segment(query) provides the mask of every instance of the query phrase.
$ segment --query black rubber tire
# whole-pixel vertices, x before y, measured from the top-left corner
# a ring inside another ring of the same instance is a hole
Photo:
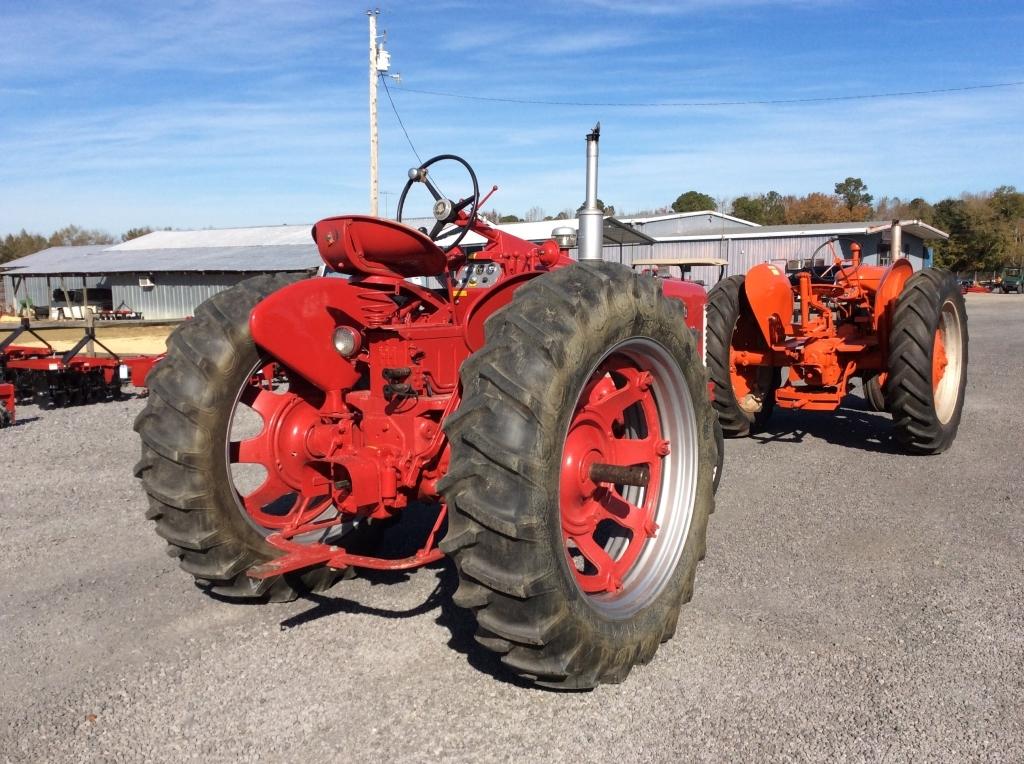
[[[886,406],[893,416],[897,440],[910,452],[920,454],[937,454],[949,448],[955,438],[961,418],[967,378],[968,352],[967,318],[964,299],[952,274],[941,269],[925,268],[909,278],[895,304],[889,340],[889,374],[885,388]],[[944,423],[937,416],[932,381],[932,358],[935,334],[939,325],[941,311],[946,304],[951,305],[958,317],[962,335],[961,372],[954,409],[948,421]]]
[[[714,435],[717,453],[717,461],[714,469],[713,486],[713,490],[716,495],[720,484],[724,468],[724,457],[725,453],[724,438],[724,433],[716,412],[714,427]]]
[[[169,554],[179,558],[181,568],[192,575],[198,585],[217,595],[233,598],[266,598],[277,602],[296,598],[297,594],[326,589],[340,574],[325,567],[258,581],[245,575],[248,568],[280,555],[242,515],[236,503],[224,446],[236,396],[260,357],[249,331],[249,315],[255,305],[267,295],[298,279],[290,275],[266,275],[249,279],[212,297],[196,309],[194,319],[184,323],[169,336],[166,356],[148,376],[148,403],[134,423],[142,441],[142,454],[134,470],[149,498],[147,517],[155,522],[156,533],[167,541]]]
[[[752,315],[745,296],[743,275],[734,275],[719,281],[708,293],[706,329],[706,360],[714,392],[714,404],[725,437],[743,437],[762,430],[773,413],[775,406],[775,392],[781,382],[781,369],[773,369],[761,410],[755,413],[748,412],[741,408],[735,394],[730,373],[730,348],[735,330],[743,312],[752,319]]]
[[[664,297],[659,282],[616,264],[587,261],[538,277],[518,289],[511,304],[486,321],[486,345],[461,366],[463,401],[444,426],[451,443],[451,469],[440,484],[449,508],[449,529],[440,547],[454,558],[461,579],[454,603],[476,611],[477,642],[499,654],[506,667],[544,687],[581,689],[624,680],[634,665],[650,661],[660,644],[673,636],[681,605],[691,599],[697,562],[704,557],[707,520],[713,506],[712,468],[716,462],[713,412],[708,401],[707,382],[691,332],[685,327],[682,303]],[[694,403],[698,465],[695,506],[684,548],[663,589],[633,616],[617,621],[596,610],[576,585],[565,553],[558,496],[563,440],[578,396],[593,366],[617,343],[640,336],[653,338],[670,351]]]
[[[877,375],[873,375],[863,380],[863,390],[865,399],[875,412],[883,412],[887,410],[886,405],[884,391],[879,383]]]

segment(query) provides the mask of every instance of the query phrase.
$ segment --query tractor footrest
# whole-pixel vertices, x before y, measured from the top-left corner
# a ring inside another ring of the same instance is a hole
[[[818,411],[833,411],[838,408],[843,397],[838,388],[809,388],[786,385],[776,390],[776,405],[781,408],[798,409]]]

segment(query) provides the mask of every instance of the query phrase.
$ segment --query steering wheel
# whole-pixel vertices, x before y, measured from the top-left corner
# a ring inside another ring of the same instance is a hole
[[[417,168],[410,169],[408,174],[409,178],[400,195],[396,216],[397,222],[402,222],[404,205],[408,194],[416,182],[423,183],[434,200],[433,215],[436,221],[429,232],[423,231],[435,242],[450,235],[451,231],[445,228],[454,224],[459,214],[467,208],[472,207],[467,220],[462,226],[463,230],[452,243],[442,249],[446,254],[458,246],[471,229],[477,218],[480,195],[477,178],[471,166],[461,157],[450,154],[442,154],[429,159]],[[430,178],[429,169],[433,164],[446,160],[455,161],[464,167],[472,182],[472,194],[454,203],[442,194]]]

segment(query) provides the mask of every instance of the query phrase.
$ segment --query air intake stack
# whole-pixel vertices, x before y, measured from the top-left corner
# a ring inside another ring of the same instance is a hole
[[[603,241],[603,211],[597,207],[598,149],[600,133],[600,122],[594,128],[587,136],[586,200],[583,206],[578,212],[578,260],[601,260]]]

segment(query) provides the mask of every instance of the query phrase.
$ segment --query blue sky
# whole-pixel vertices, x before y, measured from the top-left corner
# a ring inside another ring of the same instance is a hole
[[[325,2],[61,2],[4,0],[0,32],[0,234],[24,228],[45,233],[70,222],[120,233],[131,226],[217,227],[309,222],[328,215],[367,210],[367,4],[348,0]],[[534,100],[632,103],[783,99],[930,89],[1024,80],[1024,7],[1018,2],[874,2],[863,0],[695,0],[516,2],[384,2],[379,3],[393,66],[408,88]],[[551,214],[582,201],[583,135],[597,119],[603,123],[600,197],[623,211],[662,206],[692,187],[721,198],[774,189],[786,194],[825,190],[847,175],[861,176],[875,195],[941,197],[1008,184],[1024,187],[1024,87],[862,101],[716,108],[581,107],[480,102],[419,95],[392,85],[393,97],[421,156],[453,151],[468,158],[484,183],[502,186],[490,207],[518,214],[537,204]],[[415,160],[381,92],[381,189],[396,193]]]

